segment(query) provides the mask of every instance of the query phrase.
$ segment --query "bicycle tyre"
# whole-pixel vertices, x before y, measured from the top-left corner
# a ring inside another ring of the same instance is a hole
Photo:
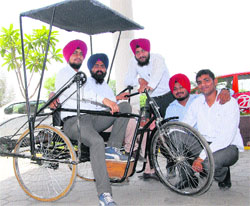
[[[207,191],[210,187],[212,183],[213,179],[214,171],[214,162],[212,153],[208,144],[199,132],[185,123],[177,122],[167,122],[161,126],[164,132],[163,138],[165,144],[167,144],[173,155],[173,159],[170,155],[163,143],[160,136],[160,132],[157,130],[152,139],[150,150],[150,161],[154,168],[157,175],[162,183],[173,191],[180,194],[185,195],[200,195]],[[204,151],[206,156],[203,167],[203,171],[200,173],[195,172],[192,168],[192,163],[199,155],[201,151]]]
[[[34,128],[35,149],[36,158],[32,160],[31,157],[29,128],[21,135],[14,150],[15,154],[23,155],[24,158],[20,157],[14,157],[13,160],[14,172],[19,184],[26,194],[37,200],[46,202],[58,200],[67,194],[72,187],[76,176],[76,164],[66,163],[62,161],[76,162],[76,155],[73,147],[70,141],[61,131],[54,127],[46,125],[40,125]],[[69,170],[68,165],[71,164],[72,170]],[[48,160],[39,160],[40,157]],[[62,162],[55,162],[59,160]]]
[[[77,165],[77,171],[76,176],[81,179],[87,181],[95,181],[94,175],[92,169],[90,161],[85,161],[83,162],[79,162]],[[72,169],[71,165],[69,165],[70,170]]]

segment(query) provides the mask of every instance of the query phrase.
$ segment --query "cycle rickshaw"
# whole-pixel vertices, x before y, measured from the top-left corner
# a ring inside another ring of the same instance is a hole
[[[78,141],[74,143],[63,133],[63,129],[55,125],[42,124],[46,118],[57,115],[56,111],[65,111],[77,112],[78,118],[81,113],[87,113],[101,115],[112,115],[108,112],[102,111],[102,112],[83,110],[79,107],[80,95],[80,89],[86,81],[86,75],[79,71],[75,76],[70,79],[54,96],[47,101],[45,105],[38,110],[37,105],[34,114],[30,113],[29,106],[28,91],[26,86],[26,98],[28,113],[28,129],[19,136],[18,132],[8,137],[10,140],[18,137],[13,151],[5,151],[0,153],[1,156],[6,156],[13,157],[13,164],[16,177],[22,189],[30,196],[35,199],[42,201],[54,201],[66,195],[70,190],[74,182],[76,175],[86,180],[94,180],[91,176],[91,171],[87,148]],[[142,113],[138,114],[128,113],[117,113],[113,115],[118,117],[135,118],[137,122],[136,128],[130,150],[128,161],[125,165],[121,176],[115,177],[111,175],[110,180],[115,183],[123,182],[128,176],[132,176],[136,172],[142,172],[145,168],[145,163],[140,171],[136,171],[142,139],[145,132],[147,133],[147,142],[145,158],[149,158],[151,167],[154,168],[157,175],[162,183],[173,191],[185,195],[196,195],[204,193],[210,188],[213,178],[214,167],[213,158],[209,146],[205,140],[196,130],[185,124],[175,121],[163,120],[159,113],[157,105],[150,96],[145,90],[152,113],[152,118],[141,128],[140,123],[142,119]],[[50,32],[54,26],[69,31],[77,31],[90,35],[90,37],[95,34],[108,32],[123,31],[143,28],[141,26],[94,0],[68,0],[42,8],[22,13],[20,19],[21,36],[23,35],[22,30],[22,17],[30,17],[50,24]],[[59,108],[48,113],[42,111],[64,92],[68,88],[74,84],[78,85],[76,92],[78,101],[76,110]],[[192,170],[192,163],[199,155],[202,150],[206,156],[203,171],[199,173]],[[139,141],[139,148],[134,160],[132,160],[133,149],[138,137]],[[175,186],[177,183],[183,180],[184,176],[188,181],[188,186],[179,188]],[[44,66],[40,83],[43,79],[47,50],[45,55]],[[151,131],[148,127],[155,121],[155,128]],[[24,73],[26,85],[27,85],[25,63],[24,65]],[[39,101],[42,83],[40,85],[37,101]],[[170,168],[174,172],[174,176],[169,174]],[[42,120],[38,122],[35,120],[38,116]],[[49,35],[47,49],[49,46],[50,35]],[[120,37],[119,35],[116,47],[117,48]],[[25,57],[23,51],[23,61],[25,62]],[[92,14],[100,14],[100,17]],[[168,166],[171,161],[171,168]],[[136,94],[130,94],[131,97]]]

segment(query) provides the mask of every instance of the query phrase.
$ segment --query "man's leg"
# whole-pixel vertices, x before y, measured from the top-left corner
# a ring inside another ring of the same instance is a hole
[[[110,185],[109,178],[106,166],[105,157],[105,147],[103,138],[99,134],[95,129],[99,124],[103,128],[103,123],[102,116],[82,115],[80,118],[80,125],[81,137],[80,141],[90,148],[90,159],[92,168],[96,182],[96,186],[98,194],[99,195],[105,192],[113,194]],[[64,128],[65,134],[71,138],[76,140],[79,134],[77,127],[77,117],[73,117],[69,119],[64,123]]]
[[[107,146],[119,148],[122,146],[125,136],[126,129],[128,124],[129,118],[125,118],[119,117],[121,118],[113,117],[112,117],[114,121],[113,127],[111,133],[111,134],[107,143]],[[131,113],[132,110],[130,105],[127,102],[123,102],[118,105],[121,113]]]
[[[136,123],[137,124],[135,119],[134,118],[130,118],[126,130],[124,142],[124,146],[125,152],[129,153],[132,142],[134,135],[136,127]],[[134,150],[132,151],[136,151],[138,147],[138,144],[136,140]]]
[[[219,182],[219,183],[224,181],[225,180],[228,173],[229,167],[236,163],[239,157],[239,155],[238,148],[234,145],[229,145],[229,146],[221,150],[214,152],[213,155],[214,159],[215,167],[214,179]],[[230,179],[229,180],[230,182]]]
[[[159,110],[160,113],[163,118],[165,117],[165,114],[166,110],[170,103],[171,103],[175,100],[171,92],[170,92],[166,93],[166,94],[159,97],[153,97],[153,98],[156,102],[160,109]]]

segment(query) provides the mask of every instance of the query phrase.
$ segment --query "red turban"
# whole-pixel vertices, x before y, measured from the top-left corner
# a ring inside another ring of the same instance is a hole
[[[144,50],[150,52],[150,41],[148,39],[144,39],[140,38],[142,39],[135,39],[130,42],[130,46],[134,54],[135,54],[136,49],[138,46],[142,48]]]
[[[181,87],[184,87],[190,94],[191,86],[190,81],[186,75],[179,73],[180,74],[176,74],[170,78],[169,82],[169,86],[172,93],[173,93],[175,82],[177,82],[183,86]]]
[[[64,47],[63,52],[64,57],[67,63],[69,61],[70,57],[74,52],[78,47],[82,52],[83,54],[83,58],[85,58],[87,51],[87,47],[85,43],[83,41],[79,40],[75,40],[71,41]]]

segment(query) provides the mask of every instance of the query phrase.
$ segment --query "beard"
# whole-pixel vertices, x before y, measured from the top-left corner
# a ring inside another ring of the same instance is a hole
[[[82,64],[69,63],[70,66],[74,69],[75,69],[79,70]]]
[[[144,66],[148,65],[149,63],[150,57],[150,53],[144,62],[142,62],[136,58],[136,60],[139,66],[143,67]]]
[[[90,72],[92,77],[95,79],[97,84],[102,84],[104,81],[105,75],[106,77],[106,72],[98,71],[95,73],[93,73],[92,71]]]
[[[189,93],[187,93],[187,95],[183,97],[177,98],[175,99],[178,101],[182,101],[188,98],[189,97]]]

